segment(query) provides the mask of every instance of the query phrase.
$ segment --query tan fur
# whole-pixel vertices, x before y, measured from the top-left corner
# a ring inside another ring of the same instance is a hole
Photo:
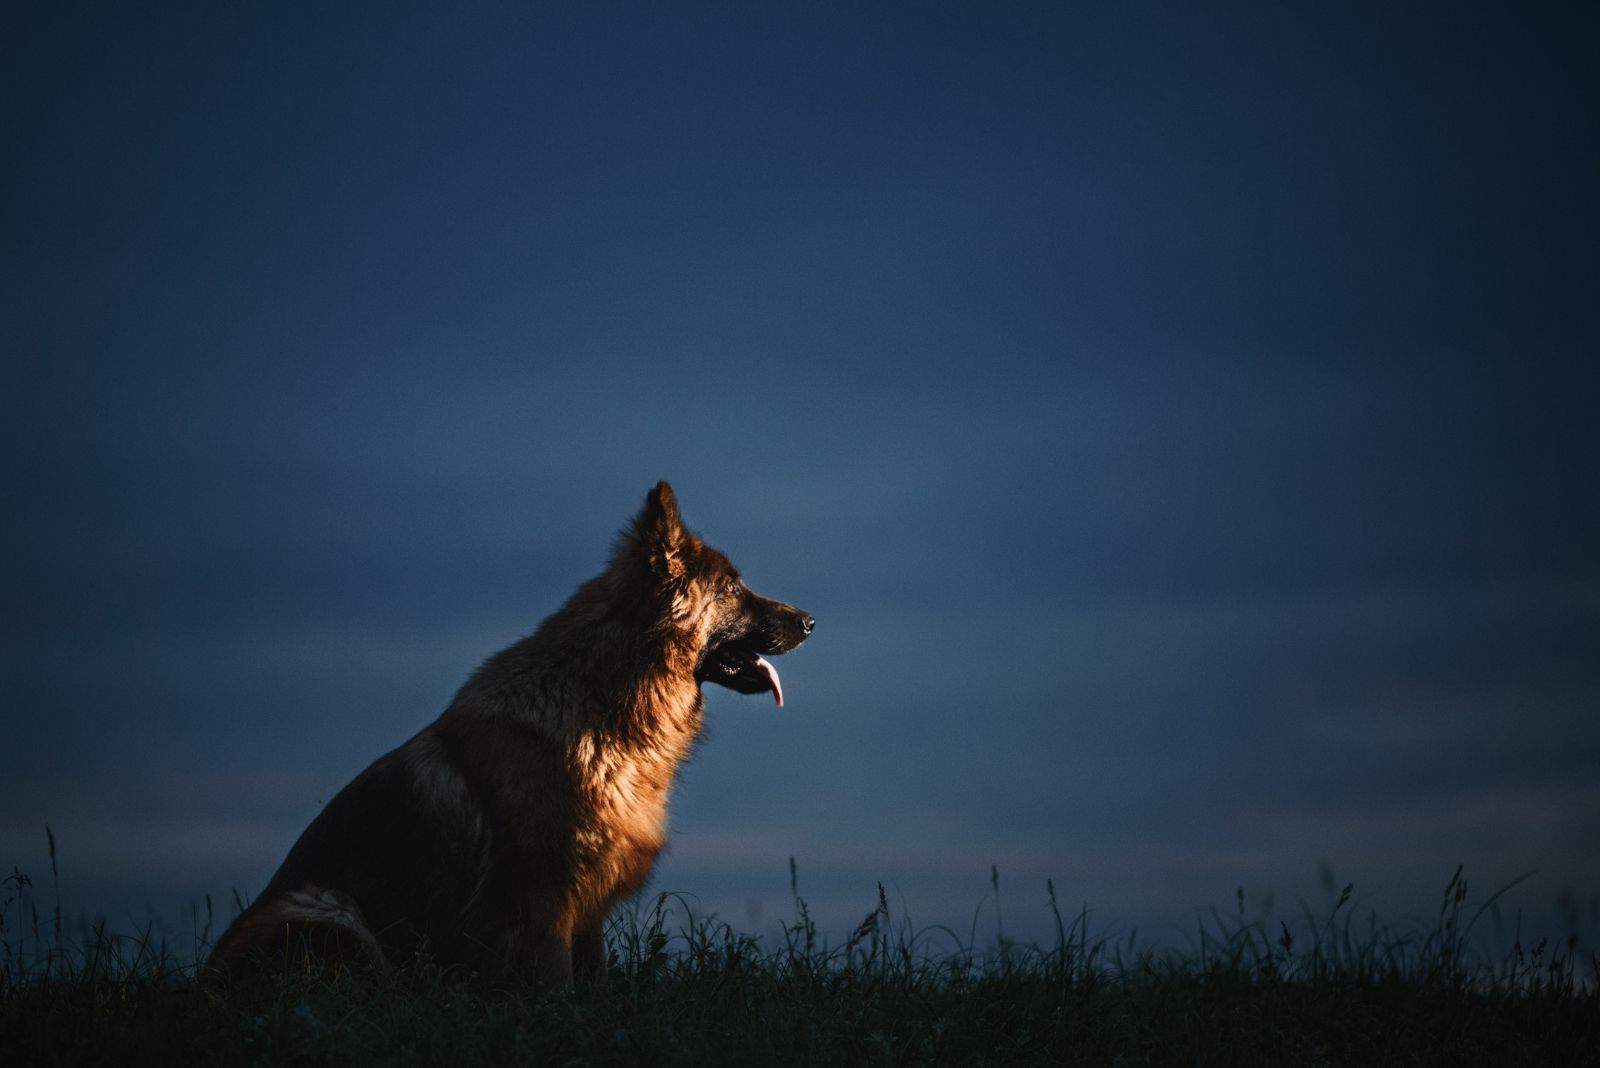
[[[466,683],[439,719],[370,767],[340,793],[304,833],[256,903],[239,916],[218,942],[210,963],[220,970],[280,949],[288,938],[318,929],[361,952],[428,950],[445,962],[479,969],[522,968],[556,981],[595,971],[603,964],[602,925],[614,903],[640,889],[665,842],[669,793],[678,768],[691,754],[704,720],[699,673],[723,649],[784,653],[805,638],[812,621],[799,610],[748,592],[727,560],[682,527],[670,487],[661,482],[621,541],[608,570],[585,585],[533,635],[492,657]],[[722,682],[753,693],[748,678]]]

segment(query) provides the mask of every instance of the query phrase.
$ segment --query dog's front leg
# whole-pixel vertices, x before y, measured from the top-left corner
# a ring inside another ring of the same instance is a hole
[[[577,981],[590,983],[603,979],[606,973],[606,952],[603,933],[604,921],[602,917],[576,930],[572,945],[572,959],[574,976]]]
[[[565,986],[573,986],[573,941],[570,933],[558,929],[544,932],[528,932],[520,941],[516,955],[516,965],[539,982]]]
[[[571,986],[573,981],[573,944],[571,923],[546,920],[528,920],[516,928],[505,930],[491,942],[495,945],[500,968],[509,975],[521,975],[535,982]]]

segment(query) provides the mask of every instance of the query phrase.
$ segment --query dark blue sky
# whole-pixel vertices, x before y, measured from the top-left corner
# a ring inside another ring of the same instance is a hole
[[[1321,863],[1391,910],[1425,909],[1458,861],[1484,886],[1539,868],[1520,903],[1537,911],[1562,888],[1600,891],[1600,570],[1595,555],[1600,388],[1600,114],[1592,56],[1597,19],[1510,4],[1205,10],[1112,4],[1096,7],[774,5],[316,10],[290,5],[12,12],[4,29],[1,309],[5,341],[4,718],[0,749],[0,862],[39,869],[45,821],[60,834],[68,902],[119,915],[261,884],[318,805],[367,762],[433,717],[480,658],[527,632],[603,562],[609,540],[658,477],[674,482],[689,521],[764,590],[817,615],[818,636],[783,666],[789,707],[714,692],[711,735],[675,799],[673,852],[656,882],[757,927],[783,910],[790,854],[825,917],[856,917],[883,879],[925,920],[966,921],[998,863],[1015,925],[1042,924],[1045,876],[1110,920],[1160,925],[1246,889],[1314,894]]]

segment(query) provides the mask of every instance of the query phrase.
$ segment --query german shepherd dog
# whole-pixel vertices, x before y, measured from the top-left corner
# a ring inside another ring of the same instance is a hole
[[[471,676],[437,720],[370,766],[339,792],[303,833],[258,899],[234,919],[215,945],[209,964],[216,971],[294,951],[334,960],[387,960],[426,948],[439,963],[486,972],[517,971],[561,983],[600,973],[604,966],[603,923],[612,905],[640,890],[664,844],[668,790],[702,730],[704,681],[747,694],[770,692],[781,708],[784,691],[768,657],[794,649],[811,633],[815,620],[798,608],[752,593],[728,559],[683,527],[672,489],[663,481],[649,493],[640,515],[620,534],[608,569],[586,583],[531,635],[490,658]]]

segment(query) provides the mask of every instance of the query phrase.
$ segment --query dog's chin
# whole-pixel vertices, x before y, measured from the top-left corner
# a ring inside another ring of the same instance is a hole
[[[701,681],[716,684],[743,694],[772,693],[778,708],[783,706],[783,691],[777,671],[768,660],[749,644],[736,642],[722,645],[708,653],[698,674]]]

